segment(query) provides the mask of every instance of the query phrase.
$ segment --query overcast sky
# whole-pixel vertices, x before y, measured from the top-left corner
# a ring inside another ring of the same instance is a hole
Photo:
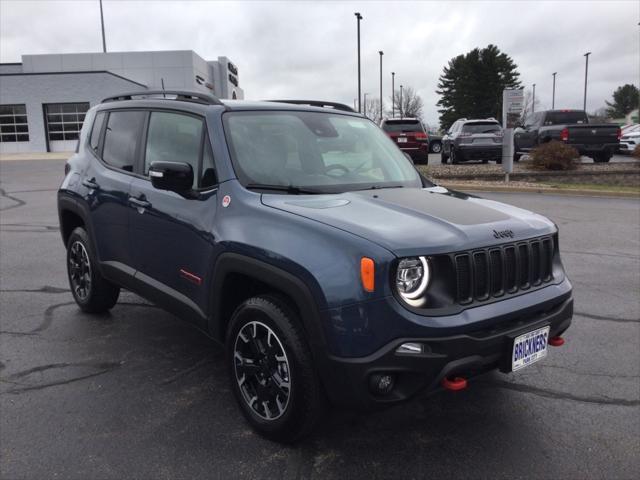
[[[584,53],[590,50],[588,104],[589,111],[602,107],[617,86],[627,83],[638,85],[640,78],[640,1],[579,1],[407,2],[309,2],[119,1],[103,0],[108,51],[192,49],[208,61],[224,54],[238,65],[241,84],[248,99],[279,98],[315,98],[352,104],[357,95],[356,54],[356,20],[353,13],[358,11],[365,17],[361,23],[363,91],[379,96],[379,50],[383,50],[383,91],[386,103],[391,93],[391,71],[396,71],[396,83],[414,87],[425,102],[424,118],[431,124],[438,123],[436,86],[444,65],[454,56],[493,43],[515,60],[525,88],[536,82],[536,95],[543,109],[551,106],[552,72],[557,71],[556,107],[582,108],[584,73]],[[98,0],[56,1],[0,0],[0,62],[19,62],[21,54],[88,52],[101,51]]]

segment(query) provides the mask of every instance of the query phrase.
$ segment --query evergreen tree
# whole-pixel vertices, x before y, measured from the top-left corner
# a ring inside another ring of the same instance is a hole
[[[502,107],[502,93],[505,88],[516,88],[520,86],[519,75],[516,65],[510,57],[501,51],[494,45],[489,44],[486,48],[480,49],[476,48],[464,55],[460,55],[451,59],[444,68],[439,80],[437,93],[442,96],[438,103],[440,116],[440,123],[443,129],[447,129],[459,118],[481,118],[494,117],[500,120]]]
[[[639,89],[632,84],[625,84],[625,85],[617,88],[613,94],[613,103],[606,102],[608,108],[607,112],[610,118],[617,118],[624,117],[638,107],[639,99]]]

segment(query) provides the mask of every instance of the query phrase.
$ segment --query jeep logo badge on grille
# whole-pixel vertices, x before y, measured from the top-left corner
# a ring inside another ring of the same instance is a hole
[[[499,231],[493,230],[493,235],[496,239],[505,238],[514,238],[514,232],[511,230],[505,230]]]

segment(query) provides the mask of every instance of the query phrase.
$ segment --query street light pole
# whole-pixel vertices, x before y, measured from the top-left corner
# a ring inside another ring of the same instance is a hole
[[[106,46],[105,31],[103,13],[103,9],[102,0],[99,0],[100,10],[101,26],[102,34],[103,52],[106,53],[107,51]]]
[[[533,87],[532,105],[532,113],[536,112],[535,111],[535,91],[536,85],[534,82]]]
[[[383,113],[383,107],[382,86],[382,63],[383,51],[379,51],[380,61],[380,122],[382,121]]]
[[[551,75],[553,75],[553,81],[552,100],[552,110],[555,109],[555,92],[556,80],[556,76],[557,72],[555,72]]]
[[[395,72],[391,72],[392,78],[392,118],[395,118],[395,89],[394,85],[395,77]]]
[[[584,91],[583,110],[586,112],[587,89],[587,84],[588,66],[588,62],[589,56],[592,52],[588,52],[584,54],[585,60],[585,76]]]
[[[400,117],[402,120],[403,116],[403,85],[400,85],[400,102],[399,109]]]
[[[360,46],[360,22],[363,18],[360,13],[356,12],[355,15],[357,19],[357,53],[358,75],[358,112],[362,112],[361,99],[361,69]]]

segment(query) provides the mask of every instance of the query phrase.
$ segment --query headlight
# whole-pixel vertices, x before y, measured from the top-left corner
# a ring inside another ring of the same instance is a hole
[[[397,268],[396,277],[396,287],[400,295],[406,300],[415,300],[423,295],[429,283],[430,275],[429,263],[425,257],[411,257],[400,260]]]

